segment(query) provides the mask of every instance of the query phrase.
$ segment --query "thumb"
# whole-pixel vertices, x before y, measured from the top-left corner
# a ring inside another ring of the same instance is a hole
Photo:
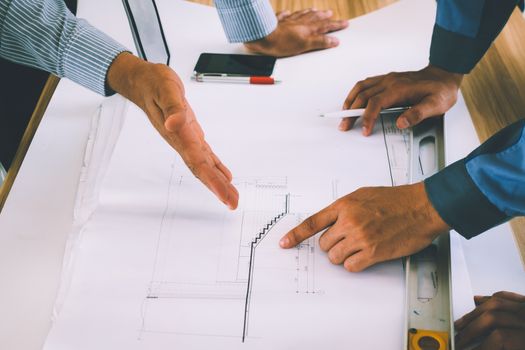
[[[408,110],[400,115],[396,122],[397,127],[401,129],[405,129],[418,124],[425,119],[441,115],[445,112],[438,103],[431,97],[429,96],[422,99],[418,104],[413,106]]]
[[[290,16],[291,15],[291,11],[289,10],[285,10],[280,12],[279,12],[276,14],[277,20],[282,20]]]
[[[315,35],[309,42],[309,50],[318,50],[331,48],[335,47],[339,45],[339,40],[335,37],[324,35]]]
[[[164,119],[164,126],[169,132],[173,132],[181,128],[187,121],[187,115],[188,107],[185,101],[171,104],[166,106],[159,106],[162,111]]]

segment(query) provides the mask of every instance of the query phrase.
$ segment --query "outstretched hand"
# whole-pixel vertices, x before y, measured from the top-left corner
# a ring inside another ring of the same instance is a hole
[[[331,10],[324,11],[313,9],[305,10],[294,12],[285,11],[277,14],[278,24],[276,29],[266,37],[258,40],[244,43],[246,48],[257,53],[278,57],[284,57],[297,55],[309,51],[326,49],[338,46],[339,42],[337,38],[326,34],[343,29],[348,26],[348,21],[344,20],[336,20],[332,19],[333,13]]]
[[[238,204],[239,195],[232,183],[232,174],[222,163],[212,150],[205,140],[204,133],[184,95],[184,88],[182,82],[174,71],[165,65],[148,63],[128,53],[122,53],[115,60],[109,69],[107,81],[110,87],[139,106],[147,115],[150,121],[160,134],[180,155],[190,170],[204,184],[225,204],[231,209],[235,209]]]

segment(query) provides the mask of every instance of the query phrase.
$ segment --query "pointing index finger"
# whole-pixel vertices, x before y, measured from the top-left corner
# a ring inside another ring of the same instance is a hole
[[[332,205],[309,217],[296,227],[283,236],[280,241],[280,246],[285,249],[292,248],[296,246],[300,243],[321,231],[334,224],[337,219],[337,211]]]

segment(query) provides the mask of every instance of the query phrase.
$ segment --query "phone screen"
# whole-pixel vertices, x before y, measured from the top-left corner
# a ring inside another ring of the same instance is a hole
[[[222,74],[248,76],[271,76],[276,61],[276,57],[257,55],[225,54],[202,53],[199,58],[194,70],[195,74]]]

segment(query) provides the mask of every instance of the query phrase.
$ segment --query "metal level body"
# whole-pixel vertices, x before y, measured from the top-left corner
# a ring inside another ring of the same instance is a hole
[[[450,239],[448,233],[443,233],[429,247],[405,259],[406,285],[406,300],[405,341],[404,350],[454,350],[454,337],[452,310],[452,291],[450,261]],[[436,118],[428,119],[409,130],[400,130],[394,125],[398,115],[382,116],[382,122],[392,182],[393,186],[419,182],[443,169],[445,165],[445,154],[443,126],[443,118]]]

